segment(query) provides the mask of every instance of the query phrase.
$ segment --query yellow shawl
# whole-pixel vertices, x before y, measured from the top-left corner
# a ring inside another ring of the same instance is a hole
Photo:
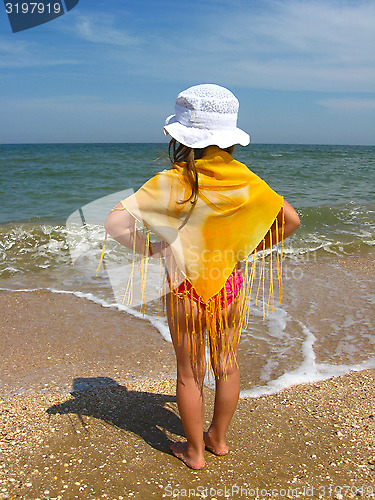
[[[175,261],[176,273],[169,267],[168,272],[172,292],[186,277],[206,305],[206,320],[210,351],[214,352],[221,337],[225,337],[224,324],[218,317],[222,312],[223,307],[217,299],[218,294],[239,261],[245,260],[245,280],[243,286],[243,300],[248,304],[255,272],[256,258],[249,269],[247,257],[256,250],[270,230],[283,205],[283,197],[279,195],[243,164],[233,159],[231,155],[215,146],[209,146],[203,158],[195,161],[198,174],[199,192],[196,204],[192,206],[191,202],[179,203],[190,196],[191,189],[183,173],[184,163],[174,164],[171,169],[162,171],[149,180],[134,194],[121,202],[122,206],[147,229],[147,243],[149,239],[148,230],[155,234],[170,246]],[[264,301],[265,276],[263,251],[263,262],[258,289],[263,290],[263,310],[265,310]],[[144,281],[147,273],[148,248],[145,244],[145,257],[142,261],[143,269],[140,273]],[[272,261],[268,303],[273,304]],[[277,252],[277,264],[280,287],[281,271],[281,263]],[[241,310],[241,328],[247,308],[243,306]],[[192,356],[194,357],[194,339],[191,338]]]

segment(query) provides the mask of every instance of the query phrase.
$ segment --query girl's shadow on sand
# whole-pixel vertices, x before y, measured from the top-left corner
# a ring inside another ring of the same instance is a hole
[[[64,403],[54,405],[47,410],[48,415],[57,414],[63,415],[76,414],[85,428],[86,426],[82,416],[90,416],[101,420],[116,427],[139,435],[151,446],[160,451],[170,454],[169,447],[171,443],[165,432],[184,436],[180,418],[175,413],[176,409],[175,405],[170,405],[170,408],[165,407],[166,403],[176,403],[176,397],[171,395],[134,391],[130,391],[124,386],[119,385],[115,380],[107,377],[96,377],[94,378],[76,378],[73,383],[72,398]]]

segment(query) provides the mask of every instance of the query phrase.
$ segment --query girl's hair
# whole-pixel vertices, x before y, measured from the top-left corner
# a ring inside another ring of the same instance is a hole
[[[173,137],[169,143],[168,151],[170,160],[172,164],[176,163],[185,162],[184,173],[192,190],[190,196],[185,200],[179,201],[180,205],[189,201],[194,205],[197,201],[199,189],[198,182],[198,175],[195,164],[195,160],[202,158],[207,148],[198,149],[189,147],[177,142]],[[231,146],[223,150],[231,154],[233,153],[234,146]]]

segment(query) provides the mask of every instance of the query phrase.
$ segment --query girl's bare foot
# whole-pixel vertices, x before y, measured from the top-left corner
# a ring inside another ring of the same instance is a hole
[[[196,470],[199,470],[203,468],[205,464],[203,457],[196,457],[192,456],[192,454],[188,449],[188,445],[187,440],[183,442],[176,442],[171,444],[170,448],[172,452],[175,456],[181,460],[189,467]]]
[[[225,442],[219,443],[221,442],[217,442],[209,432],[204,432],[204,440],[206,448],[214,454],[218,456],[223,456],[227,454],[228,452],[228,448]]]

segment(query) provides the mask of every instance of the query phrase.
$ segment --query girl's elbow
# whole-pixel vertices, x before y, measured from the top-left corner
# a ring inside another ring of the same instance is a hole
[[[293,220],[294,227],[293,231],[297,230],[301,223],[300,219],[297,213],[295,213],[294,222]]]
[[[134,226],[134,218],[128,214],[128,212],[121,210],[114,210],[109,213],[104,223],[104,227],[107,233],[113,238],[117,240],[120,238],[122,238],[129,233]]]
[[[287,237],[289,236],[297,230],[300,225],[300,220],[299,216],[295,213],[292,217],[290,217],[285,221],[286,223],[285,230],[285,234]]]
[[[118,219],[115,214],[114,212],[110,212],[107,217],[104,224],[104,228],[107,233],[112,236],[116,235],[118,231]]]
[[[297,230],[300,225],[300,219],[297,213],[293,210],[285,214],[285,220],[284,218],[285,223],[284,228],[284,238],[288,237]]]
[[[284,216],[285,224],[288,235],[292,233],[296,230],[297,230],[300,225],[300,219],[297,213],[293,207],[287,202],[284,199],[284,206],[283,204],[284,212]]]
[[[111,234],[111,226],[110,215],[108,215],[104,223],[104,227],[105,231],[109,234]]]

